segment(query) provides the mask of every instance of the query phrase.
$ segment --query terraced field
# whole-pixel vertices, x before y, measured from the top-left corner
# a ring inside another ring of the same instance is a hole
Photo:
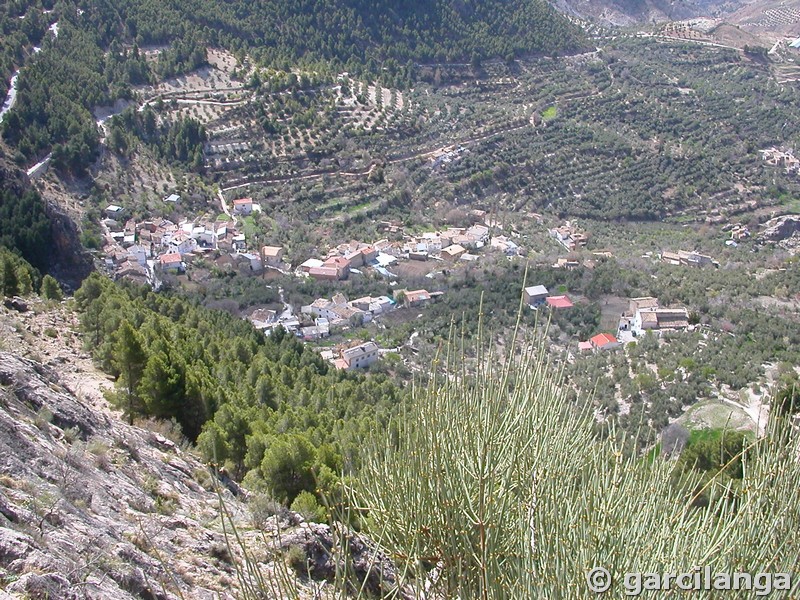
[[[795,67],[786,63],[773,69],[732,49],[658,37],[626,37],[602,39],[599,51],[566,58],[425,67],[428,81],[406,90],[391,89],[344,74],[330,81],[313,73],[267,73],[253,81],[254,70],[221,60],[197,81],[214,81],[214,86],[159,90],[162,119],[191,115],[206,124],[205,177],[230,195],[247,195],[305,221],[330,220],[346,223],[365,215],[391,213],[402,195],[398,217],[411,211],[415,219],[430,219],[464,203],[499,210],[552,211],[562,216],[583,216],[598,219],[645,219],[710,220],[779,203],[798,184],[762,163],[756,149],[790,142],[800,131],[799,111],[786,101],[793,93],[775,81],[775,72],[789,79]]]

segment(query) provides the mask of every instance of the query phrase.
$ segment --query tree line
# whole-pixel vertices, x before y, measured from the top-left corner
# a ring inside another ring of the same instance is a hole
[[[163,121],[159,123],[155,112],[148,104],[141,112],[131,107],[111,119],[107,146],[115,152],[126,154],[139,143],[144,143],[153,149],[157,156],[170,163],[176,163],[197,172],[203,169],[203,148],[207,138],[207,132],[200,122],[190,117],[180,118],[173,122]]]
[[[141,417],[174,420],[207,460],[226,466],[231,473],[244,479],[250,489],[266,491],[275,498],[291,503],[301,492],[329,491],[340,474],[357,468],[360,445],[367,432],[384,427],[403,399],[403,392],[383,376],[364,376],[336,370],[291,335],[279,329],[267,338],[246,322],[227,313],[201,307],[181,298],[154,293],[146,288],[114,283],[94,273],[75,294],[85,342],[100,367],[118,379],[114,399],[129,421]]]

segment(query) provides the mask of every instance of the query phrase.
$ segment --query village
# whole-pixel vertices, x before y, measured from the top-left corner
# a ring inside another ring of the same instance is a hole
[[[511,260],[527,254],[514,233],[507,235],[483,210],[471,210],[469,227],[451,227],[410,234],[398,223],[382,221],[377,229],[387,235],[382,239],[335,244],[320,256],[287,256],[282,246],[264,245],[258,246],[245,235],[241,220],[262,208],[249,197],[232,200],[230,213],[224,203],[225,220],[205,218],[184,219],[177,223],[164,219],[135,220],[126,217],[124,206],[107,205],[102,223],[106,231],[105,264],[110,274],[159,289],[169,275],[190,275],[196,261],[204,261],[223,271],[255,276],[271,271],[286,276],[333,283],[364,276],[384,278],[393,287],[390,295],[366,296],[350,299],[341,291],[296,308],[284,303],[284,311],[259,307],[246,317],[266,335],[279,326],[306,342],[316,344],[361,328],[391,311],[423,308],[445,294],[446,290],[410,289],[399,284],[398,265],[432,263],[427,276],[435,275],[436,269],[451,269],[480,260],[487,251]],[[690,329],[688,310],[682,307],[660,307],[657,298],[630,298],[628,311],[621,314],[616,332],[600,332],[575,344],[574,355],[615,349],[646,334]],[[590,234],[569,220],[546,231],[567,253],[551,265],[555,269],[594,268],[596,261],[614,257],[607,250],[577,253],[586,247]],[[337,369],[363,369],[378,360],[383,352],[373,340],[347,340],[333,348],[323,345],[319,350]],[[567,294],[551,294],[543,284],[524,287],[523,303],[532,310],[567,311],[574,306]],[[655,259],[671,265],[700,268],[719,265],[712,257],[695,252],[663,250]],[[166,206],[176,206],[181,196],[172,193],[163,199]]]
[[[479,260],[483,251],[497,252],[509,258],[519,256],[521,249],[510,237],[503,235],[491,236],[484,211],[473,211],[474,225],[460,228],[454,227],[413,235],[404,233],[399,225],[387,222],[381,224],[381,229],[392,237],[369,242],[352,241],[334,246],[321,257],[286,257],[283,247],[267,245],[255,248],[240,224],[240,219],[262,209],[250,198],[239,198],[231,201],[232,211],[223,205],[228,220],[184,219],[177,223],[164,218],[139,221],[127,217],[125,207],[110,203],[105,209],[102,224],[105,231],[104,264],[108,273],[116,279],[127,279],[159,290],[166,276],[188,274],[197,260],[211,261],[218,269],[249,275],[257,275],[269,270],[285,275],[330,282],[342,281],[371,272],[396,283],[398,278],[390,269],[401,261],[430,262],[445,268]],[[339,292],[331,298],[320,298],[296,311],[291,308],[283,311],[257,309],[249,318],[255,327],[267,334],[278,325],[308,342],[327,338],[332,334],[368,323],[380,315],[399,308],[421,308],[440,297],[444,292],[396,287],[392,296],[364,297],[349,300]],[[332,361],[339,368],[364,368],[377,359],[378,353],[370,350],[356,360],[350,361],[351,352],[342,350]],[[170,209],[180,203],[180,195],[172,193],[162,200]],[[371,348],[367,343],[360,346]]]

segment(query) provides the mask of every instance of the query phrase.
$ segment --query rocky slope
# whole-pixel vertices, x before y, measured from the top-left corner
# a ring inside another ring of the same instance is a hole
[[[764,13],[761,7],[771,3],[785,5],[779,0],[594,0],[554,0],[553,4],[562,12],[605,25],[627,27],[672,21],[677,21],[704,17],[721,19],[737,24],[743,21],[737,11],[745,11],[748,15]]]
[[[83,248],[79,239],[80,233],[74,219],[80,216],[76,213],[70,215],[61,204],[62,198],[54,194],[48,189],[44,189],[42,195],[45,211],[50,224],[50,235],[52,243],[43,250],[46,258],[47,271],[53,274],[67,289],[76,289],[93,268],[92,258]],[[4,149],[0,142],[0,187],[19,197],[33,185],[25,172],[12,163],[8,156],[8,151]]]
[[[244,546],[266,580],[288,578],[300,597],[326,597],[334,591],[329,583],[337,573],[336,534],[326,525],[306,524],[301,516],[281,510],[254,519],[243,497],[248,495],[231,482],[218,480],[191,452],[156,430],[125,425],[104,403],[101,391],[110,384],[80,351],[80,343],[67,305],[53,306],[33,301],[24,313],[0,307],[0,598],[99,599],[243,598],[241,567]],[[342,530],[349,542],[348,561],[374,591],[394,581],[394,568],[381,553],[378,570],[369,566],[375,550],[370,542]],[[220,516],[220,496],[231,521],[245,540],[242,547],[225,535]],[[274,583],[265,597],[282,597]],[[307,576],[294,580],[297,569]]]
[[[193,598],[231,597],[228,592],[235,577],[231,556],[218,527],[219,503],[206,468],[164,436],[139,428],[129,427],[77,400],[59,381],[56,371],[35,362],[4,352],[0,354],[0,578],[11,597],[82,598],[168,598],[191,591]],[[241,505],[226,492],[230,509],[244,515]]]

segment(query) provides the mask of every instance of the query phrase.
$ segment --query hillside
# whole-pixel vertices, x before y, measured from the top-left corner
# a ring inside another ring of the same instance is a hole
[[[32,185],[26,175],[5,156],[0,149],[0,244],[24,258],[43,274],[49,272],[54,274],[66,285],[76,288],[91,269],[91,262],[84,253],[75,224],[58,203],[46,201]]]
[[[216,476],[168,426],[151,421],[130,427],[108,405],[101,393],[111,385],[81,350],[73,314],[65,306],[47,306],[33,299],[29,311],[19,313],[0,307],[0,567],[0,599],[45,598],[52,600],[87,598],[108,600],[193,598],[215,600],[243,597],[252,580],[242,572],[245,549],[258,564],[265,589],[291,579],[280,588],[293,598],[318,598],[337,571],[335,544],[330,527],[305,521],[304,517],[260,500],[262,496],[247,493],[225,476]],[[395,579],[394,567],[386,560],[378,567],[370,563],[374,546],[366,539],[348,533],[348,560],[360,578],[370,578],[368,586]],[[221,517],[221,500],[225,503],[227,533],[233,525],[246,543],[245,547],[226,536]],[[293,569],[304,563],[312,566],[311,577],[296,581]]]
[[[345,3],[315,0],[260,3],[204,1],[163,3],[144,0],[129,0],[84,11],[70,1],[45,14],[38,3],[29,2],[0,13],[0,28],[14,32],[11,42],[0,47],[0,66],[4,80],[9,81],[14,69],[21,67],[17,104],[4,121],[3,137],[28,160],[54,150],[54,167],[81,175],[99,152],[96,128],[90,113],[96,107],[132,98],[132,86],[192,70],[205,63],[207,46],[220,46],[236,53],[249,53],[256,64],[267,68],[288,68],[299,63],[327,72],[346,70],[371,73],[409,85],[416,78],[416,63],[478,61],[490,58],[512,59],[523,54],[560,54],[584,47],[583,32],[542,0],[475,2],[447,1],[408,3],[398,10],[392,3],[352,1]],[[159,45],[164,51],[155,63],[146,60],[139,47]]]

